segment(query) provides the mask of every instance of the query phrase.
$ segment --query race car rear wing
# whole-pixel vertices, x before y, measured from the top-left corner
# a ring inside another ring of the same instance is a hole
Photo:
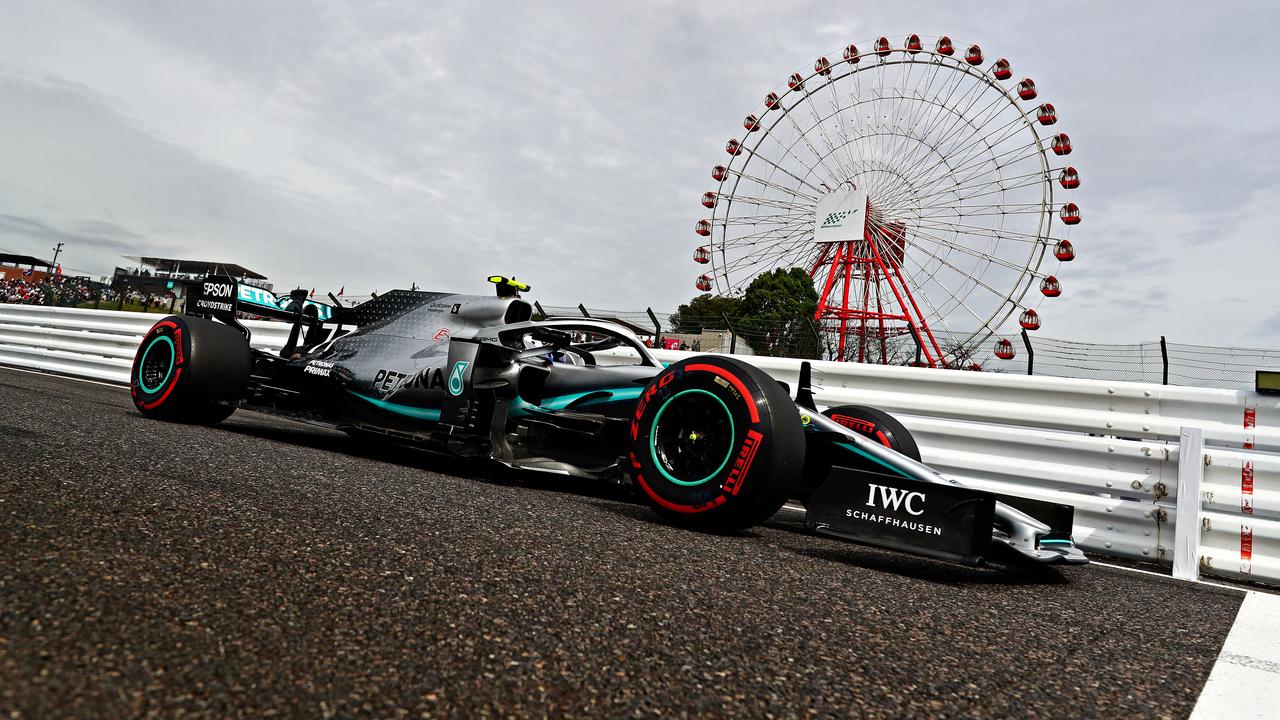
[[[342,325],[345,307],[311,301],[304,290],[295,290],[285,297],[279,297],[267,289],[239,282],[230,277],[210,275],[191,291],[186,304],[186,313],[213,318],[237,328],[249,338],[250,331],[239,322],[238,312],[294,323],[287,342],[280,354],[287,358],[299,350],[313,347],[334,334],[322,327],[327,323]],[[299,343],[303,328],[307,328],[305,338]]]
[[[191,314],[210,314],[242,312],[285,321],[293,320],[297,312],[295,303],[300,300],[306,315],[321,323],[335,321],[340,308],[308,299],[305,292],[296,290],[288,296],[280,297],[266,289],[243,283],[224,276],[208,276],[192,292],[187,304],[187,311]]]

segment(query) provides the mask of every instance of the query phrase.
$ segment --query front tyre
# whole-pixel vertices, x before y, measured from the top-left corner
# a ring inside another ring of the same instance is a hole
[[[844,405],[829,408],[823,414],[840,424],[856,432],[917,461],[922,461],[918,445],[909,431],[900,421],[884,411],[871,407],[852,405]]]
[[[234,328],[202,318],[187,316],[169,316],[156,323],[143,339],[135,357],[130,377],[131,396],[136,409],[148,417],[170,421],[213,425],[227,418],[234,410],[247,385],[252,361],[247,339]]]
[[[732,358],[699,355],[671,365],[650,381],[636,406],[632,420],[630,463],[636,482],[657,512],[669,521],[717,531],[735,531],[758,524],[778,511],[799,479],[804,463],[805,441],[797,407],[782,387],[760,369]]]

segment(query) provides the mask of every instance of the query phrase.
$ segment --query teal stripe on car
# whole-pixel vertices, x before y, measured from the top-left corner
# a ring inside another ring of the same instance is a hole
[[[508,410],[510,415],[517,417],[527,414],[532,410],[554,411],[563,409],[584,397],[599,393],[609,393],[609,395],[590,399],[582,403],[577,407],[587,407],[599,404],[637,399],[644,392],[644,387],[636,386],[631,386],[620,388],[601,388],[583,392],[550,397],[545,399],[538,405],[530,404],[519,398],[514,399],[511,403]]]
[[[911,479],[911,476],[902,470],[852,445],[838,442],[834,445],[836,445],[874,462],[886,468],[903,477]]]
[[[441,413],[440,409],[425,408],[394,403],[365,396],[349,390],[349,393],[379,408],[390,412],[420,420],[439,421]]]

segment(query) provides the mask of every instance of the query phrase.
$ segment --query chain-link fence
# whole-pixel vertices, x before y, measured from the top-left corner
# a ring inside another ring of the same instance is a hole
[[[1031,335],[1031,353],[1027,354],[1023,341],[1016,341],[1018,355],[1012,360],[989,359],[984,369],[1007,372],[1028,372],[1028,361],[1034,375],[1043,375],[1229,389],[1254,389],[1256,370],[1280,370],[1280,350],[1214,346],[1169,342],[1165,339],[1126,344],[1108,344],[1064,340]]]
[[[1158,340],[1132,344],[1108,344],[1077,342],[1046,338],[1033,338],[1034,374],[1100,379],[1125,380],[1187,386],[1233,389],[1252,389],[1255,384],[1255,371],[1260,370],[1280,370],[1280,350],[1199,345]],[[995,365],[1025,366],[1025,361],[1013,360]]]
[[[1280,349],[1238,348],[1169,342],[1163,338],[1145,342],[1118,344],[1083,342],[1044,337],[1034,333],[1011,337],[1013,357],[1005,360],[994,355],[994,337],[975,344],[965,335],[934,331],[919,341],[909,333],[883,334],[851,332],[846,341],[843,357],[854,362],[860,357],[869,362],[903,365],[923,363],[940,350],[951,367],[992,372],[1041,375],[1231,389],[1253,389],[1256,370],[1280,370]],[[673,323],[673,314],[645,311],[622,311],[593,308],[548,305],[541,311],[550,316],[588,316],[622,321],[642,336],[650,337],[667,347],[676,346],[699,351],[769,355],[808,359],[836,359],[841,357],[836,334],[809,321],[794,321],[782,324],[729,316],[676,316],[678,323]]]
[[[1092,379],[1163,383],[1165,368],[1160,341],[1126,344],[1102,344],[1046,338],[1032,335],[1032,353],[1027,354],[1021,340],[1016,340],[1018,356],[1011,360],[992,359],[988,364],[994,369],[1009,372],[1026,372],[1028,360],[1032,360],[1033,374]]]

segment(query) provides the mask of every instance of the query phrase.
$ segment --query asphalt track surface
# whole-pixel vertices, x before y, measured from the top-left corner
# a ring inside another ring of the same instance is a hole
[[[153,422],[135,413],[122,389],[0,369],[0,718],[103,717],[589,717],[612,716],[801,717],[816,716],[1183,717],[1191,711],[1241,602],[1239,593],[1095,566],[1035,573],[969,569],[812,536],[786,513],[754,531],[731,536],[700,534],[663,525],[625,490],[451,462],[409,450],[381,451],[327,431],[241,411],[216,429]]]

